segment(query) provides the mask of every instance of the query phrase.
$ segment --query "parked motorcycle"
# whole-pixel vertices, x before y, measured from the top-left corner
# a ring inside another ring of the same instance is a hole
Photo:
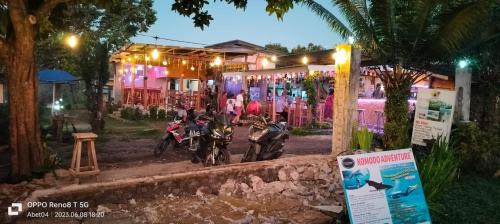
[[[175,148],[179,149],[183,149],[189,152],[196,152],[199,148],[200,143],[199,139],[204,129],[207,129],[207,121],[201,119],[197,116],[195,116],[193,110],[188,110],[188,114],[186,124],[184,128],[184,134],[179,133],[179,129],[181,128],[182,120],[175,118],[173,122],[168,123],[166,129],[166,133],[162,137],[157,145],[154,150],[154,155],[158,157],[162,155],[167,149],[171,144]]]
[[[262,116],[257,119],[259,120],[252,123],[249,129],[249,137],[250,145],[248,149],[245,153],[241,161],[242,162],[250,162],[257,161],[270,160],[278,158],[283,154],[285,142],[289,137],[287,126],[286,122],[280,122],[276,123],[270,122],[268,117]]]
[[[200,143],[206,147],[202,148],[206,150],[204,158],[204,166],[212,166],[226,164],[230,164],[231,156],[228,146],[232,141],[234,131],[233,127],[225,116],[226,115],[214,115],[209,121],[209,134],[205,138],[201,138],[203,142]]]

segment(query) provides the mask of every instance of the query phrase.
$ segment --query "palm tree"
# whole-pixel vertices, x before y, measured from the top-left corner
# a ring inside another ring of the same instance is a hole
[[[407,114],[408,114],[408,105],[407,100],[410,95],[411,86],[431,74],[424,69],[444,58],[450,57],[468,41],[473,34],[472,30],[487,18],[493,0],[382,0],[378,1],[358,0],[331,0],[332,4],[339,9],[347,24],[343,23],[339,17],[314,0],[301,0],[301,4],[307,7],[327,22],[330,28],[346,39],[351,36],[355,38],[355,43],[380,66],[373,67],[384,85],[387,99],[385,107],[384,143],[386,148],[393,149],[409,146]]]

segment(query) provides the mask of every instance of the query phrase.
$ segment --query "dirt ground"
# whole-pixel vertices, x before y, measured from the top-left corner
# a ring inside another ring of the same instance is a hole
[[[182,161],[191,159],[191,154],[185,151],[176,149],[167,151],[159,158],[153,157],[153,150],[163,132],[166,122],[124,122],[109,118],[107,121],[107,131],[96,141],[96,146],[98,161],[102,168],[107,168],[126,167],[140,163],[164,163]],[[295,136],[291,135],[285,146],[285,153],[296,155],[319,154],[326,154],[330,153],[331,147],[331,136],[327,135]],[[248,126],[236,127],[233,141],[229,147],[232,155],[243,154],[249,146],[248,139]],[[50,141],[49,145],[58,155],[62,160],[64,166],[69,166],[71,158],[73,144],[70,142],[58,144]]]

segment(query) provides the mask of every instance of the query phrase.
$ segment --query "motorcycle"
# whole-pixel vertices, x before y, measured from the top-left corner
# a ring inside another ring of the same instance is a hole
[[[248,162],[268,160],[276,159],[283,155],[285,142],[289,137],[287,126],[286,122],[279,122],[277,123],[269,122],[269,118],[262,116],[258,120],[252,123],[249,129],[249,137],[250,145],[242,158],[241,162]]]
[[[184,128],[184,134],[179,133],[179,129],[181,128],[182,120],[175,118],[173,122],[168,123],[164,134],[157,145],[154,150],[154,155],[159,158],[167,149],[172,143],[173,147],[179,149],[183,149],[187,151],[192,153],[197,151],[199,147],[200,143],[199,139],[203,130],[206,129],[207,123],[205,120],[201,119],[193,114],[193,110],[188,110],[188,116],[187,123]]]
[[[206,152],[204,156],[204,166],[212,166],[226,164],[230,164],[231,156],[228,146],[232,141],[234,131],[233,127],[224,115],[218,115],[211,118],[209,122],[209,135],[202,139],[205,141],[201,144],[206,146]],[[220,116],[224,117],[221,120]]]

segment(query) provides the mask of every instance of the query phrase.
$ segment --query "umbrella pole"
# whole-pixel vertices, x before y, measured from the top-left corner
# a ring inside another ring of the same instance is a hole
[[[55,83],[53,83],[52,99],[52,103],[51,112],[52,116],[54,114],[54,110],[55,94],[56,90]]]

